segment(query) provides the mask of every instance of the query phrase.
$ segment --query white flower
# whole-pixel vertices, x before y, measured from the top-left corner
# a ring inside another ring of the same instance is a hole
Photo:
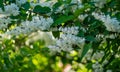
[[[94,72],[103,72],[103,67],[101,66],[102,65],[97,62],[92,65],[93,71]]]
[[[71,3],[82,3],[81,0],[71,0]]]
[[[85,56],[85,57],[87,60],[91,60],[91,56],[93,51],[93,49],[90,49]]]
[[[78,18],[79,19],[82,21],[89,15],[86,14],[84,15],[79,15]]]
[[[101,8],[105,5],[103,4],[106,4],[106,0],[93,0],[91,1],[95,2],[95,6],[96,6],[100,8]]]
[[[53,19],[51,18],[43,18],[42,16],[38,17],[40,16],[37,16],[33,17],[32,21],[28,21],[22,22],[21,26],[17,26],[17,27],[10,31],[6,32],[8,34],[16,35],[25,34],[29,34],[35,31],[41,30],[45,30],[49,29],[52,23],[53,23]]]
[[[8,16],[8,18],[2,17],[4,18],[0,18],[0,30],[8,27],[8,24],[11,23],[12,19],[11,20]]]
[[[12,4],[4,6],[5,11],[1,11],[1,10],[0,8],[0,13],[3,14],[7,15],[8,16],[12,15],[15,16],[19,14],[19,8],[16,4],[12,3]]]
[[[20,6],[23,4],[24,4],[28,1],[26,0],[16,0],[16,4]]]
[[[79,27],[75,26],[71,27],[67,27],[63,28],[61,27],[60,26],[59,31],[62,31],[64,33],[77,35],[79,31],[78,32]]]
[[[71,4],[77,4],[72,6],[72,10],[74,13],[76,9],[84,7],[83,6],[81,0],[71,0]]]
[[[76,30],[75,27],[70,27],[72,28],[67,27],[69,28],[59,28],[60,31],[63,31],[63,34],[61,34],[59,39],[56,39],[56,43],[50,46],[47,47],[52,51],[61,52],[62,51],[69,52],[73,50],[73,45],[78,45],[76,46],[82,47],[85,40],[86,39],[73,35],[73,31],[72,34],[69,34],[72,32],[67,31],[70,30],[74,30],[75,31]],[[77,33],[76,31],[75,35]],[[77,27],[77,29],[78,29],[78,28]]]
[[[104,51],[99,51],[101,52],[95,52],[93,56],[92,55],[92,59],[94,59],[98,60],[104,56]]]
[[[120,23],[116,18],[112,18],[108,15],[101,14],[93,13],[91,14],[97,19],[103,22],[104,22],[104,24],[107,30],[109,31],[116,32],[120,33]]]

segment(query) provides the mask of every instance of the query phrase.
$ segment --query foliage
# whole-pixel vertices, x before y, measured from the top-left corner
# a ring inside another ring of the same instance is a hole
[[[119,72],[120,70],[120,16],[120,7],[119,9],[120,4],[119,0],[0,0],[0,72],[113,72]]]

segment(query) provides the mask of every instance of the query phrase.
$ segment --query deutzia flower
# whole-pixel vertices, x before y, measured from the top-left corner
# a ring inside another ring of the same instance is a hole
[[[59,31],[65,32],[63,33],[74,34],[74,35],[78,34],[79,30],[78,32],[79,27],[73,27],[75,26],[71,27],[67,27],[63,28],[61,27],[60,26]]]
[[[78,19],[82,21],[89,15],[86,14],[84,15],[80,15],[79,14]]]
[[[80,47],[81,45],[81,48],[85,40],[84,38],[76,36],[78,32],[78,27],[68,27],[64,28],[60,27],[59,30],[60,31],[64,32],[60,35],[60,38],[56,39],[56,43],[52,45],[48,46],[48,47],[51,51],[58,52],[64,51],[69,52],[73,50],[73,45],[76,45]]]
[[[8,27],[8,24],[11,23],[12,19],[3,17],[4,18],[0,18],[0,30]]]
[[[12,3],[12,4],[4,6],[5,11],[1,11],[0,9],[0,13],[2,14],[5,14],[7,16],[14,15],[12,16],[17,16],[19,13],[19,8],[16,4]]]
[[[93,13],[91,14],[97,19],[103,22],[104,22],[104,24],[107,30],[110,31],[115,32],[119,32],[120,34],[120,22],[116,19],[118,18],[112,18],[108,15],[101,14]]]
[[[24,4],[28,1],[26,0],[16,0],[16,4],[20,6],[23,4]]]
[[[77,4],[73,6],[72,7],[72,8],[73,13],[76,9],[84,7],[83,6],[81,0],[71,0],[71,4]]]
[[[49,29],[52,23],[53,23],[53,19],[51,17],[49,18],[43,18],[41,15],[40,17],[36,16],[32,18],[32,21],[28,21],[22,22],[21,26],[17,26],[17,27],[10,31],[6,32],[6,34],[18,35],[23,34],[29,34],[35,31],[40,30],[45,30]]]
[[[95,52],[93,56],[92,55],[92,59],[94,59],[98,60],[104,56],[104,51],[99,51],[101,52]]]
[[[95,2],[95,6],[100,7],[98,8],[102,8],[106,2],[106,0],[93,0],[91,1]]]
[[[102,65],[97,62],[92,65],[93,71],[94,72],[103,72],[103,67],[101,66]]]

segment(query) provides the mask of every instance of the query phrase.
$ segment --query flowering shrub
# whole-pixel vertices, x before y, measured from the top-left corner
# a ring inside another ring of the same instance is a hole
[[[3,72],[58,72],[119,72],[120,70],[120,15],[120,7],[119,9],[120,4],[119,0],[0,0],[0,71]]]

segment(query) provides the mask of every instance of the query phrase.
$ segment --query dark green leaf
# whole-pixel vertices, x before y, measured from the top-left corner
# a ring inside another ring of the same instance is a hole
[[[51,9],[48,7],[42,7],[39,5],[38,5],[34,7],[33,12],[37,13],[44,14],[51,12]]]
[[[59,8],[62,4],[63,3],[58,2],[53,5],[53,10],[55,10]]]
[[[59,37],[60,36],[60,32],[58,31],[53,31],[52,33],[55,38]]]
[[[73,15],[67,16],[63,15],[65,16],[61,16],[55,21],[53,25],[60,25],[61,23],[65,23],[66,22],[74,19],[74,16]]]
[[[31,3],[27,2],[21,6],[26,10],[28,10],[30,8],[30,4]]]
[[[91,36],[86,36],[86,40],[89,41],[95,41],[95,37]]]
[[[3,0],[0,0],[0,9],[1,7],[3,11],[4,9]]]
[[[89,44],[85,44],[81,55],[80,60],[81,61],[86,54],[92,46],[92,44],[90,42]]]

